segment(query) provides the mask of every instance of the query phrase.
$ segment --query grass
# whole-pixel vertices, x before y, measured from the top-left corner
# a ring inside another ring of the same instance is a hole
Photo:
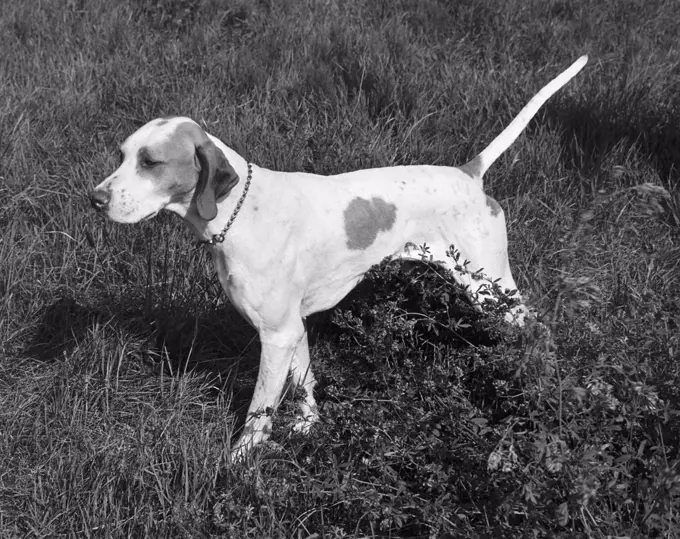
[[[158,0],[112,2],[72,0],[6,3],[0,15],[0,231],[0,537],[680,537],[679,403],[680,117],[680,29],[673,0],[577,1],[400,0],[395,2]],[[322,421],[307,438],[291,434],[291,398],[276,416],[273,439],[242,465],[230,465],[227,456],[254,384],[258,347],[254,334],[224,300],[206,252],[194,250],[189,233],[169,215],[132,227],[103,222],[89,210],[85,194],[114,168],[118,144],[140,124],[163,115],[189,115],[254,163],[274,169],[334,173],[365,167],[417,163],[459,165],[480,151],[542,85],[584,52],[592,58],[586,70],[554,97],[522,136],[487,174],[487,191],[500,201],[507,215],[514,275],[551,334],[535,326],[519,332],[497,322],[502,313],[475,314],[443,275],[429,266],[409,272],[387,264],[373,270],[368,288],[311,324]]]

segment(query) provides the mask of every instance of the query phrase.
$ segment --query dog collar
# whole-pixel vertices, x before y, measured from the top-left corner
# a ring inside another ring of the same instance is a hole
[[[212,246],[218,243],[222,243],[225,239],[227,233],[233,223],[243,204],[249,189],[250,184],[252,177],[252,164],[248,161],[247,166],[248,173],[243,192],[236,205],[227,223],[219,234],[213,234],[211,238],[207,240],[199,240],[197,245],[202,245],[204,244]]]

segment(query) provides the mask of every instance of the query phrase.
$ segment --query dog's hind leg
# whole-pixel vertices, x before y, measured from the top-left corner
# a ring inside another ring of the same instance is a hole
[[[427,252],[423,252],[422,245],[407,244],[402,252],[396,255],[400,259],[427,261],[444,266],[450,271],[455,281],[462,286],[476,308],[481,311],[485,299],[495,300],[499,299],[493,294],[492,282],[496,282],[503,291],[517,290],[517,286],[512,275],[507,255],[507,241],[504,216],[500,207],[495,207],[477,220],[471,220],[464,226],[465,230],[459,230],[433,242],[424,242],[427,246]],[[527,311],[518,292],[511,296],[518,300],[519,304],[513,306],[505,317],[508,322],[523,325],[525,315]],[[458,255],[457,260],[450,256],[452,247]]]

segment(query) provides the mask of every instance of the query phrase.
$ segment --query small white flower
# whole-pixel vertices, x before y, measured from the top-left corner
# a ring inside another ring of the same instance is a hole
[[[500,465],[502,461],[502,457],[500,453],[496,450],[495,450],[489,455],[487,465],[488,470],[496,470]]]

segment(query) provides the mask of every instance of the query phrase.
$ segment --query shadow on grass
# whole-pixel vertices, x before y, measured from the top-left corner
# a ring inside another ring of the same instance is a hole
[[[65,295],[43,309],[32,339],[21,355],[45,362],[55,362],[76,353],[80,344],[95,339],[97,328],[108,327],[122,337],[113,350],[127,355],[137,353],[150,369],[160,375],[162,369],[178,376],[191,372],[209,375],[216,390],[231,396],[232,406],[240,424],[244,421],[246,409],[252,395],[259,359],[259,344],[256,333],[229,304],[209,311],[194,312],[180,307],[153,310],[144,315],[142,301],[130,306],[122,302],[112,308],[108,305],[82,302]]]
[[[23,355],[46,362],[55,361],[71,351],[78,342],[85,338],[88,329],[95,325],[104,323],[111,318],[111,313],[104,310],[82,305],[68,297],[61,297],[42,311],[35,333],[31,341],[23,351]]]
[[[257,376],[260,348],[257,333],[228,302],[221,307],[173,304],[146,309],[140,297],[90,300],[65,295],[43,309],[31,343],[23,351],[24,356],[47,362],[59,362],[73,357],[79,363],[81,353],[83,363],[105,361],[110,357],[122,357],[125,362],[136,361],[145,369],[161,377],[163,372],[178,376],[188,372],[206,375],[215,389],[214,397],[226,396],[230,401],[239,426],[243,424]],[[478,345],[494,345],[499,337],[487,332],[480,316],[435,267],[424,264],[392,264],[382,277],[367,277],[335,309],[310,316],[307,324],[310,343],[313,350],[320,344],[334,356],[352,350],[351,342],[364,339],[381,324],[385,310],[398,299],[398,319],[415,317],[424,325],[417,330],[423,334],[420,344],[429,347],[444,345],[465,348]],[[451,332],[450,320],[460,318],[468,324]],[[351,320],[361,321],[360,326],[344,323],[343,312],[352,312]],[[365,365],[370,371],[380,367],[370,361]],[[366,345],[383,347],[383,343],[367,341]],[[312,357],[314,369],[323,358]],[[90,358],[93,348],[100,360]],[[87,343],[91,352],[79,350]],[[437,311],[440,315],[425,315]]]
[[[622,104],[614,102],[597,109],[584,103],[567,106],[546,106],[545,111],[546,119],[560,125],[563,139],[567,166],[572,166],[581,171],[585,177],[592,177],[601,167],[603,158],[610,158],[618,146],[622,148],[622,165],[629,149],[635,147],[652,164],[662,179],[667,178],[675,173],[680,162],[680,116],[673,110],[656,109],[652,110],[635,110],[633,105],[625,105],[634,111],[621,110]]]

